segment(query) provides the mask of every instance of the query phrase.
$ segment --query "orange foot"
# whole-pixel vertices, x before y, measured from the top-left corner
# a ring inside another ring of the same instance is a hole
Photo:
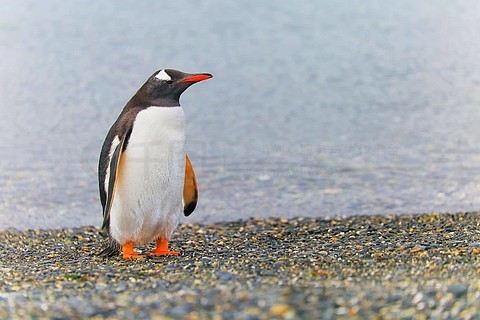
[[[178,256],[179,254],[179,252],[177,252],[169,251],[168,245],[168,241],[169,240],[160,238],[161,239],[157,239],[157,245],[155,249],[150,252],[150,256]]]
[[[134,259],[145,258],[143,257],[145,256],[136,254],[133,248],[133,242],[126,242],[122,247],[123,259],[127,260]]]

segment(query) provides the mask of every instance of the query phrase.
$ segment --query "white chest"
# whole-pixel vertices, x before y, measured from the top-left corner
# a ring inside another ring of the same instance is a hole
[[[179,107],[150,107],[138,113],[133,128],[128,144],[127,148],[122,157],[122,164],[126,165],[125,169],[130,169],[131,172],[141,176],[144,182],[155,181],[155,177],[166,177],[177,173],[180,158],[185,158],[185,120],[183,108]],[[182,168],[184,164],[182,160]]]
[[[182,210],[182,200],[185,166],[185,120],[183,108],[179,107],[166,108],[158,107],[150,107],[138,113],[126,149],[122,155],[118,175],[118,182],[111,214],[111,226],[112,236],[120,242],[133,241],[137,243],[143,243],[159,237],[168,238],[176,227]]]
[[[160,144],[169,144],[173,141],[178,140],[184,141],[185,137],[185,115],[182,107],[149,107],[138,113],[133,126],[133,130],[129,142],[135,147],[141,146],[142,144],[156,142]]]

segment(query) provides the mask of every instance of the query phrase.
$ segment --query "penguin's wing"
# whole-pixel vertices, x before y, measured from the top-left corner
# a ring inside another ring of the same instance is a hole
[[[118,181],[117,177],[120,164],[121,157],[126,138],[129,134],[125,133],[122,138],[122,139],[115,149],[115,150],[110,160],[109,166],[109,176],[107,193],[106,202],[104,207],[102,229],[103,229],[109,225],[110,217],[110,211],[113,203],[116,185]]]
[[[192,164],[188,155],[186,155],[186,160],[185,175],[183,195],[184,215],[189,216],[194,210],[196,206],[198,199],[198,189],[196,176],[193,168]]]

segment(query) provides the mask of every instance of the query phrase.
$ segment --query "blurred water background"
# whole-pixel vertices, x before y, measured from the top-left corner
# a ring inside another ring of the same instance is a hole
[[[286,1],[69,1],[1,0],[0,21],[0,228],[41,228],[100,225],[101,216],[97,187],[96,169],[99,151],[106,133],[126,102],[151,73],[160,68],[168,67],[190,72],[211,72],[215,78],[190,88],[180,99],[187,115],[189,153],[195,165],[200,184],[200,203],[195,213],[185,221],[211,222],[253,217],[334,216],[360,214],[388,214],[479,210],[480,203],[480,2],[456,0],[396,1],[328,1],[320,0]]]

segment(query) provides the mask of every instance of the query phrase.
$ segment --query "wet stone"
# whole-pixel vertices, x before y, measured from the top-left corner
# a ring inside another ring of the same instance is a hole
[[[452,285],[448,286],[447,291],[447,292],[451,293],[457,298],[461,297],[467,294],[468,292],[468,287],[467,285],[455,284],[456,285]]]

